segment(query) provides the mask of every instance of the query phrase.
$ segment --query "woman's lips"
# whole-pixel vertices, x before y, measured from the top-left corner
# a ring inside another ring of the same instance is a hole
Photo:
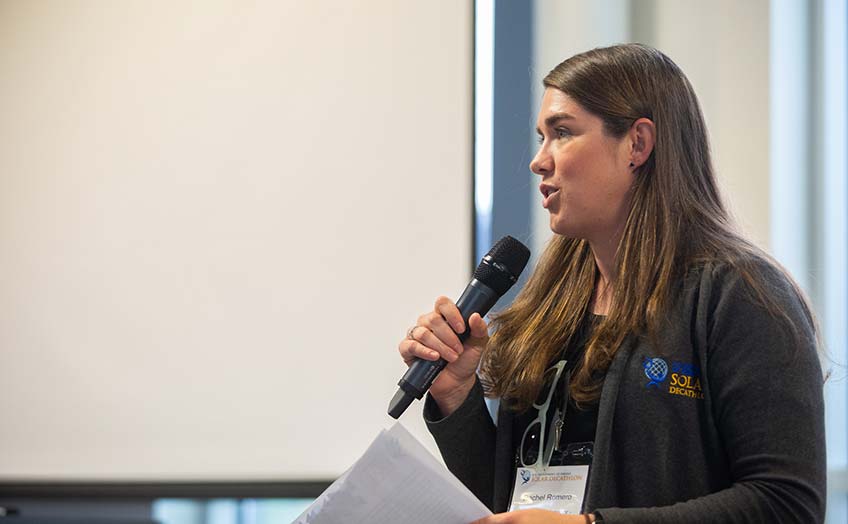
[[[554,196],[558,194],[559,188],[544,184],[540,185],[540,191],[543,196],[543,207],[547,209]]]

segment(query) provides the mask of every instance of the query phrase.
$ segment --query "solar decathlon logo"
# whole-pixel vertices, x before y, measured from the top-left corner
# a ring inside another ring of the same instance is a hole
[[[668,393],[700,400],[704,400],[704,395],[701,380],[701,371],[699,366],[691,363],[677,362],[672,362],[671,371]]]
[[[649,388],[652,386],[659,389],[661,384],[667,377],[669,369],[668,365],[665,360],[658,358],[652,358],[646,357],[643,362],[644,373],[649,380],[645,387]]]

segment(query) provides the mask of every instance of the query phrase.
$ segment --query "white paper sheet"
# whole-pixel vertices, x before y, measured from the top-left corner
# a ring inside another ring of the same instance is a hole
[[[412,436],[397,422],[390,430],[381,432],[361,458],[323,493],[293,524],[352,524],[356,523],[385,524],[403,522],[407,524],[428,524],[435,522],[450,524],[467,524],[492,513],[468,489],[441,464]]]

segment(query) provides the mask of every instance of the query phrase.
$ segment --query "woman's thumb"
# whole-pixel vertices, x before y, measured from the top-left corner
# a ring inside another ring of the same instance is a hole
[[[473,313],[468,322],[471,338],[478,339],[488,339],[488,327],[486,323],[482,318],[479,313]]]

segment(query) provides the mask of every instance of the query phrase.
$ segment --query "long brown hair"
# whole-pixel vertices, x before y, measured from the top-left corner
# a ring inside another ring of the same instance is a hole
[[[771,259],[736,232],[719,192],[711,160],[706,127],[695,92],[680,68],[662,52],[644,45],[632,44],[595,49],[572,57],[555,67],[543,80],[544,87],[561,90],[589,112],[603,119],[606,134],[621,139],[636,119],[644,117],[655,122],[655,146],[647,162],[637,169],[629,212],[616,255],[617,278],[612,285],[610,311],[590,337],[582,364],[571,381],[571,395],[580,404],[590,404],[598,400],[605,374],[613,358],[630,334],[654,336],[688,267],[704,261],[726,262],[736,268],[764,305],[778,317],[789,319],[758,284],[756,259]],[[546,367],[575,334],[588,311],[598,273],[588,241],[554,235],[530,279],[511,305],[493,318],[494,331],[482,360],[481,377],[488,396],[502,397],[512,409],[523,410],[535,400]],[[795,292],[806,302],[796,285]]]

